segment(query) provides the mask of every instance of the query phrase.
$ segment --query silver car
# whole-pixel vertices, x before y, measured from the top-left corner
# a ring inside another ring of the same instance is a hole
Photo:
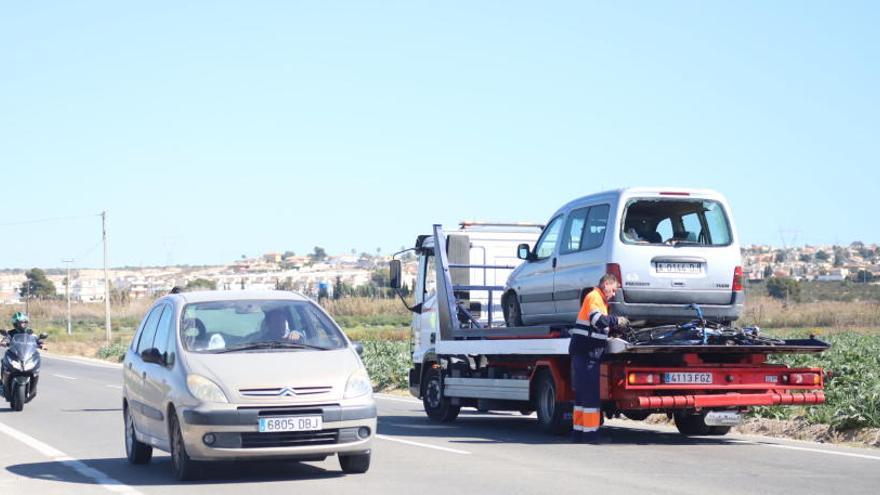
[[[157,300],[145,316],[124,358],[123,408],[127,459],[134,464],[149,463],[153,447],[170,452],[174,475],[183,480],[200,476],[203,461],[265,459],[321,460],[335,453],[344,472],[363,473],[369,469],[372,439],[376,431],[376,409],[370,381],[359,355],[360,346],[349,341],[332,319],[314,302],[298,294],[281,291],[215,291],[172,294]]]
[[[740,249],[729,206],[722,194],[709,190],[674,188],[630,188],[599,193],[577,199],[562,206],[549,220],[534,248],[524,244],[519,246],[518,257],[526,261],[517,267],[508,278],[502,298],[505,320],[510,327],[527,324],[573,324],[586,294],[606,271],[615,273],[622,285],[610,307],[613,311],[630,319],[658,323],[690,319],[696,316],[695,310],[687,307],[692,303],[698,304],[707,318],[726,321],[736,320],[741,313],[744,300]]]

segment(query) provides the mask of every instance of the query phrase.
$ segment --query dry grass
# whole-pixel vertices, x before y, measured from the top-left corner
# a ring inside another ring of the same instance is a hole
[[[330,300],[322,301],[322,305],[329,313],[335,317],[340,316],[383,316],[387,315],[404,316],[409,317],[410,313],[403,305],[399,299],[348,298],[344,298],[337,300]]]
[[[861,327],[880,327],[880,303],[873,301],[836,302],[826,301],[803,303],[786,303],[777,299],[764,296],[749,295],[746,300],[745,309],[738,323],[742,325],[756,325],[769,328],[791,328],[814,327],[842,328]]]

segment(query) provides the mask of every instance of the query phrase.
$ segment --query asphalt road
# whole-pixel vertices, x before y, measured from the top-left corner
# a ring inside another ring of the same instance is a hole
[[[410,398],[379,395],[379,437],[375,440],[371,471],[362,475],[343,475],[335,458],[309,463],[280,462],[226,463],[211,467],[205,480],[179,484],[171,475],[168,455],[158,452],[148,466],[128,466],[124,457],[121,408],[121,368],[44,356],[39,395],[19,413],[0,403],[0,494],[157,494],[169,493],[194,494],[286,493],[387,494],[480,493],[484,494],[585,493],[598,489],[617,494],[641,493],[710,494],[745,493],[805,494],[810,493],[878,493],[880,482],[880,449],[847,448],[746,436],[683,438],[670,428],[625,421],[612,421],[607,429],[614,443],[598,446],[569,444],[563,439],[537,433],[533,418],[512,414],[463,413],[454,424],[440,425],[427,421],[418,402]]]

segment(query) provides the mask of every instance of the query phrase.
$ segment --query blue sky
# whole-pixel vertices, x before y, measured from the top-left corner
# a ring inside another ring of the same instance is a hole
[[[309,252],[317,244],[332,252],[395,250],[439,222],[451,226],[463,219],[543,222],[564,201],[600,190],[633,185],[675,185],[718,189],[731,201],[742,242],[781,244],[780,229],[799,230],[796,243],[879,242],[876,199],[880,150],[880,9],[872,2],[283,2],[14,2],[0,6],[0,171],[5,199],[0,214],[0,267],[60,266],[63,258],[77,257],[79,266],[100,266],[100,222],[98,216],[40,223],[18,222],[109,213],[112,265],[220,263],[269,251]]]

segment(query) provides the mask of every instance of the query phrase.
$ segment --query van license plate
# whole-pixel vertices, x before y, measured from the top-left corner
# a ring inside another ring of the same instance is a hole
[[[263,417],[259,418],[259,432],[301,431],[313,431],[322,429],[322,416],[293,416],[289,417]]]
[[[702,263],[692,262],[694,263],[674,262],[657,262],[655,265],[655,269],[657,273],[676,273],[697,274],[702,273]]]
[[[708,372],[699,373],[691,372],[669,372],[664,374],[664,383],[669,384],[713,384],[713,378],[712,373]]]

